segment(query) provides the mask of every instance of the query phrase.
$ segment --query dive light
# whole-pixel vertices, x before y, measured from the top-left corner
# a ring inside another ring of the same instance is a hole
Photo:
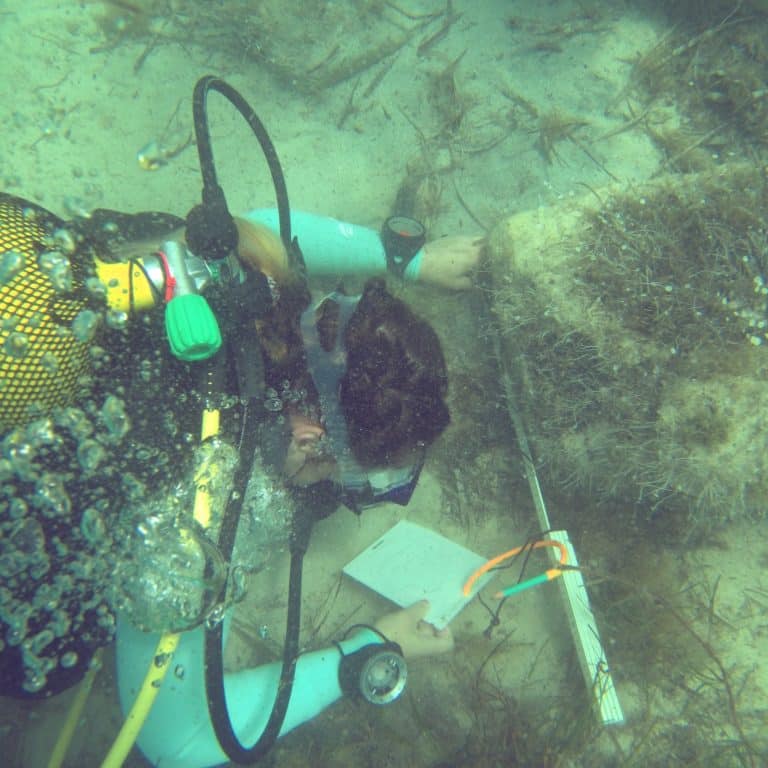
[[[366,645],[354,653],[343,655],[339,668],[339,684],[344,693],[353,697],[361,696],[370,703],[378,705],[390,704],[401,695],[407,682],[407,667],[400,646],[393,642],[388,641],[383,643]]]

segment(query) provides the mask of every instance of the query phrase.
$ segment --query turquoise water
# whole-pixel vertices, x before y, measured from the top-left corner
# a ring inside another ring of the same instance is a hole
[[[715,173],[740,161],[764,167],[765,15],[760,3],[698,5],[639,3],[574,3],[198,2],[187,0],[64,3],[0,2],[3,126],[0,160],[2,188],[70,220],[100,207],[129,212],[164,211],[182,217],[199,201],[201,180],[192,133],[192,89],[201,75],[216,73],[239,90],[263,120],[279,152],[292,206],[377,229],[397,199],[426,224],[430,239],[449,234],[486,234],[512,214],[533,210],[554,218],[582,196],[603,198],[609,184],[628,193],[659,174]],[[555,584],[538,587],[504,604],[497,627],[477,600],[453,621],[454,653],[413,662],[408,691],[398,704],[382,709],[341,701],[279,742],[275,765],[467,766],[762,765],[765,761],[764,706],[768,672],[758,650],[768,602],[762,541],[764,498],[758,494],[744,503],[749,512],[701,536],[686,536],[687,516],[672,526],[634,486],[610,494],[595,473],[549,463],[539,467],[554,524],[568,529],[580,557],[627,725],[599,725]],[[189,398],[182,379],[163,363],[163,330],[155,316],[137,322],[102,313],[91,371],[71,409],[35,419],[3,435],[0,557],[2,649],[24,648],[28,693],[44,686],[48,673],[86,663],[64,642],[84,619],[106,648],[64,765],[100,765],[121,724],[112,636],[115,609],[136,610],[138,623],[162,620],[164,610],[139,612],[134,603],[168,597],[162,576],[185,558],[178,526],[193,502],[199,402]],[[406,510],[389,506],[358,519],[342,509],[316,527],[306,565],[302,648],[325,648],[352,623],[372,621],[392,605],[340,576],[342,567],[400,518],[412,519],[489,558],[523,543],[538,527],[494,352],[486,299],[529,289],[493,269],[493,284],[455,295],[427,286],[396,286],[407,302],[433,323],[443,343],[450,372],[452,424],[430,454],[418,491]],[[253,571],[237,615],[225,661],[232,669],[280,658],[288,572],[275,500],[252,515],[258,554],[245,543],[243,571]],[[275,204],[270,180],[257,144],[235,112],[214,93],[209,104],[216,166],[232,212]],[[46,701],[1,699],[0,742],[8,766],[45,766],[76,690],[72,688]],[[190,557],[170,592],[178,613],[196,616],[204,563]],[[221,448],[218,494],[226,495],[238,407],[223,402],[228,444]],[[700,395],[716,399],[734,431],[742,424],[732,402],[743,402],[721,382]],[[23,360],[25,344],[7,313],[1,355]],[[766,229],[762,220],[744,218],[743,228],[760,254]],[[549,439],[546,403],[540,424],[529,424],[535,453]],[[742,363],[758,382],[748,394],[761,411],[760,357]],[[88,343],[94,316],[80,313],[72,332]],[[69,287],[65,261],[51,261],[62,291]],[[276,530],[273,560],[265,556],[264,529]],[[579,438],[579,417],[554,436]],[[514,334],[515,320],[501,330],[503,351]],[[748,437],[759,456],[762,423]],[[17,265],[4,260],[2,281],[11,280]],[[125,765],[148,765],[135,749]],[[518,319],[545,328],[549,316]],[[700,448],[694,431],[684,461]],[[528,575],[547,566],[536,554]],[[739,470],[759,476],[757,460]],[[746,330],[760,338],[759,317]],[[515,383],[522,367],[508,360]]]

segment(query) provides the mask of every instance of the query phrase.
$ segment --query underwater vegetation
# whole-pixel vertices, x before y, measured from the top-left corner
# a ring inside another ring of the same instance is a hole
[[[627,86],[616,100],[617,105],[628,97],[638,100],[638,107],[630,111],[664,153],[666,168],[687,172],[706,169],[735,158],[764,153],[768,146],[768,19],[766,2],[734,2],[715,0],[701,3],[681,1],[659,4],[671,23],[656,45],[633,60],[633,69]]]
[[[92,53],[108,52],[125,45],[142,45],[143,49],[135,60],[133,72],[137,72],[152,53],[162,46],[175,45],[194,47],[227,59],[235,50],[240,61],[250,60],[269,73],[285,86],[305,94],[316,94],[327,88],[363,75],[368,79],[362,91],[363,97],[369,96],[390,69],[396,56],[409,43],[418,44],[419,55],[423,55],[444,38],[461,14],[453,13],[450,2],[429,12],[411,13],[394,3],[377,0],[358,0],[348,3],[263,1],[254,3],[249,0],[220,0],[215,3],[201,3],[194,0],[102,0],[94,4],[94,18],[104,41],[90,49]]]
[[[766,218],[766,180],[763,171],[741,166],[691,176],[665,177],[635,191],[612,194],[597,206],[592,198],[570,209],[546,211],[546,225],[535,214],[512,217],[496,234],[494,264],[501,274],[493,293],[494,309],[504,333],[507,352],[522,377],[526,418],[538,453],[554,483],[592,491],[597,500],[621,500],[635,516],[664,519],[675,532],[702,531],[739,515],[763,516],[766,493],[766,438],[768,314],[768,222]]]

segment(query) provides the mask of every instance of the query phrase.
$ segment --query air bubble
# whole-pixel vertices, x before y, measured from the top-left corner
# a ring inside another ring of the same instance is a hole
[[[127,312],[111,309],[106,312],[105,319],[107,326],[113,329],[118,330],[123,328],[127,325],[128,317]]]
[[[68,495],[61,479],[49,473],[44,473],[42,477],[37,481],[33,498],[34,503],[40,508],[45,516],[50,518],[67,516],[71,510],[71,500]]]
[[[224,605],[217,605],[206,618],[204,623],[207,629],[212,630],[216,628],[220,624],[224,617],[225,609]]]
[[[89,293],[95,298],[104,298],[107,292],[107,288],[102,281],[97,278],[92,276],[85,281],[85,286]]]
[[[47,274],[49,274],[54,267],[67,259],[59,251],[53,250],[48,250],[41,253],[38,258],[38,266],[40,270]]]
[[[9,517],[13,520],[18,520],[25,517],[28,511],[28,505],[22,498],[16,497],[10,500],[8,510]]]
[[[0,286],[4,285],[12,281],[24,268],[26,264],[24,256],[20,252],[13,250],[9,250],[4,253],[0,259]]]
[[[63,253],[71,255],[75,252],[77,244],[74,235],[68,230],[64,228],[58,228],[53,233],[53,238],[57,246]]]
[[[52,375],[56,373],[59,369],[59,364],[58,359],[53,352],[47,351],[41,357],[40,364],[44,371]]]
[[[272,398],[267,398],[264,402],[264,407],[267,411],[272,412],[278,412],[282,410],[283,404],[281,399],[277,397]]]
[[[53,613],[49,626],[52,630],[57,638],[62,638],[69,632],[72,626],[72,622],[67,613],[63,609],[59,609]]]
[[[93,428],[87,416],[81,409],[74,407],[68,407],[55,412],[56,425],[66,429],[77,439],[80,440],[92,434]]]
[[[27,334],[20,332],[12,332],[7,337],[3,345],[3,350],[7,356],[17,358],[21,358],[25,357],[29,350],[30,342]]]
[[[99,321],[99,315],[91,310],[86,309],[79,312],[72,322],[71,327],[73,334],[77,341],[84,343],[91,341],[94,337]]]
[[[147,360],[142,360],[139,366],[139,376],[143,382],[149,382],[152,377],[153,367],[151,361]]]
[[[91,208],[84,199],[76,196],[66,196],[63,202],[64,208],[70,217],[77,217],[87,219],[91,217]]]
[[[38,693],[46,684],[47,679],[45,675],[40,675],[27,669],[27,673],[23,685],[24,690],[30,693]]]
[[[19,646],[25,638],[26,624],[23,629],[23,630],[18,627],[9,627],[5,636],[5,641],[9,646],[14,647]]]
[[[34,446],[51,445],[60,441],[54,430],[53,422],[48,418],[40,418],[28,424],[24,431],[25,438],[31,442]]]
[[[49,278],[54,288],[58,292],[63,293],[70,292],[73,287],[73,280],[71,266],[67,260],[59,263],[54,266],[49,273]]]
[[[83,469],[87,471],[94,471],[102,461],[105,455],[104,449],[96,440],[90,439],[86,439],[81,442],[77,449],[77,459]]]
[[[122,438],[128,431],[130,426],[128,417],[125,411],[125,406],[122,400],[110,394],[106,400],[101,410],[101,417],[108,431],[113,437]]]
[[[104,542],[106,538],[106,527],[102,516],[96,508],[92,507],[88,507],[83,513],[80,526],[82,534],[89,543],[95,546]]]
[[[38,258],[38,265],[41,271],[47,274],[52,283],[55,290],[61,292],[71,291],[72,287],[72,274],[69,259],[59,251],[55,250],[43,252]]]
[[[39,655],[54,639],[54,633],[49,629],[44,629],[36,635],[31,638],[30,649],[35,655]]]
[[[10,538],[12,545],[17,553],[24,556],[25,560],[32,561],[45,556],[45,535],[41,526],[35,519],[27,518],[20,522],[16,525]]]

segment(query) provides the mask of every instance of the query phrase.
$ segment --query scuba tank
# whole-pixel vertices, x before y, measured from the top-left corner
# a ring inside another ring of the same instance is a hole
[[[217,78],[207,77],[198,82],[194,96],[195,124],[203,178],[203,206],[197,206],[187,217],[187,241],[200,259],[177,242],[167,242],[159,253],[123,262],[111,262],[85,237],[75,237],[57,217],[19,198],[0,195],[0,349],[0,426],[4,429],[75,401],[82,383],[91,370],[91,351],[100,321],[122,328],[129,314],[165,304],[165,330],[172,353],[183,361],[212,360],[221,347],[234,347],[235,357],[242,361],[248,350],[239,351],[236,333],[221,333],[217,319],[201,292],[209,286],[229,304],[254,302],[253,286],[236,262],[237,233],[216,178],[207,126],[206,101],[208,90],[216,90],[236,107],[258,138],[271,172],[277,199],[281,237],[288,251],[290,266],[304,273],[301,253],[291,233],[287,193],[277,155],[261,122],[239,93]],[[240,743],[230,721],[223,685],[222,638],[221,621],[206,627],[205,674],[211,722],[225,754],[239,762],[254,762],[267,753],[276,740],[287,711],[299,649],[301,569],[316,511],[317,498],[298,498],[291,536],[291,565],[286,636],[278,693],[265,729],[257,742],[248,748]],[[201,556],[201,563],[229,563],[244,495],[258,438],[255,426],[263,406],[263,392],[257,398],[254,385],[244,397],[239,461],[220,526],[216,556]],[[172,628],[161,637],[152,667],[165,672],[179,635]],[[145,717],[162,678],[148,676],[135,702]],[[113,760],[129,750],[142,719],[130,715],[126,735],[117,738]],[[226,606],[228,584],[233,576],[224,569],[205,601]],[[218,434],[218,410],[206,407],[200,437],[205,440]],[[203,550],[195,530],[189,529],[182,543]],[[195,507],[206,507],[201,481]],[[242,322],[242,314],[232,307],[232,322]]]
[[[103,307],[100,284],[86,260],[72,257],[79,246],[62,221],[42,208],[20,198],[0,193],[0,433],[73,400],[90,368],[89,347],[99,322],[99,315]]]
[[[167,241],[159,252],[124,262],[108,261],[89,240],[50,212],[24,199],[0,192],[0,390],[0,432],[75,401],[80,386],[91,370],[90,349],[102,319],[109,325],[120,328],[130,315],[148,310],[161,303],[165,304],[165,329],[171,352],[182,361],[196,361],[213,356],[223,344],[218,322],[202,292],[225,273],[231,274],[233,267],[207,262],[191,253],[180,242]]]

